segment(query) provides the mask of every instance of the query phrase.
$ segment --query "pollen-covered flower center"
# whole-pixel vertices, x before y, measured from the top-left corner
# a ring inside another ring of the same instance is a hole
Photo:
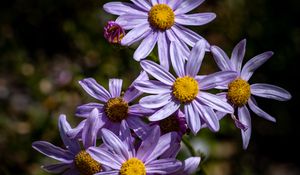
[[[80,151],[75,157],[74,162],[77,169],[82,175],[93,175],[93,174],[101,172],[102,169],[100,164],[96,161],[85,151]]]
[[[121,122],[122,120],[127,118],[128,114],[128,103],[121,98],[119,97],[115,98],[113,98],[109,99],[105,106],[105,112],[109,119],[114,122]]]
[[[234,105],[240,107],[246,104],[251,94],[250,90],[250,86],[248,82],[239,78],[231,82],[228,86],[228,90],[227,99]]]
[[[168,117],[160,121],[159,120],[159,125],[162,133],[167,133],[175,131],[180,131],[180,127],[179,122],[175,115],[172,115]]]
[[[199,90],[198,86],[198,82],[193,78],[188,76],[184,76],[186,77],[177,78],[174,83],[173,86],[173,92],[172,92],[176,99],[178,99],[180,102],[185,103],[189,102],[195,99],[197,95]]]
[[[144,163],[140,160],[136,158],[131,158],[129,159],[125,162],[122,164],[120,171],[120,175],[146,175],[146,169]]]
[[[175,18],[174,12],[173,11],[168,5],[164,4],[157,4],[152,7],[148,14],[148,19],[150,24],[154,27],[161,30],[165,30],[169,29],[173,26]]]

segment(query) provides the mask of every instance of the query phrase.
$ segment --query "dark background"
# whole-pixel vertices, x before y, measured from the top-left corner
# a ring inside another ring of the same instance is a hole
[[[124,78],[124,88],[130,84],[140,71],[139,64],[132,59],[133,51],[108,44],[103,37],[103,27],[107,20],[116,18],[103,11],[102,6],[106,1],[84,0],[13,0],[1,2],[0,11],[0,171],[2,175],[21,174],[42,175],[47,174],[40,169],[40,165],[52,161],[32,149],[31,142],[38,140],[46,140],[57,145],[62,145],[57,128],[57,120],[60,113],[66,113],[69,121],[75,126],[79,121],[73,114],[76,106],[91,100],[78,85],[78,80],[87,77],[93,77],[99,82],[106,87],[109,78]],[[203,36],[212,44],[220,46],[230,55],[233,48],[243,38],[247,39],[246,61],[254,56],[268,50],[274,51],[275,55],[256,72],[250,82],[257,82],[268,83],[280,86],[290,91],[293,97],[290,101],[284,102],[262,99],[258,99],[259,106],[278,120],[274,124],[252,114],[253,131],[248,150],[242,150],[240,131],[236,129],[230,119],[222,120],[220,133],[214,133],[204,130],[194,137],[192,142],[200,151],[205,153],[207,158],[202,161],[202,170],[210,175],[227,175],[231,174],[244,175],[262,174],[267,175],[300,175],[299,163],[299,126],[299,74],[300,38],[299,13],[300,1],[292,0],[283,1],[263,0],[208,0],[194,12],[215,12],[218,16],[213,22],[193,29]],[[210,73],[216,71],[216,67],[211,57],[207,54],[201,73]]]

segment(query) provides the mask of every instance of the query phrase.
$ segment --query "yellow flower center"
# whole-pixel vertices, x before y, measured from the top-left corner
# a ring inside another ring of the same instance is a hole
[[[175,16],[173,11],[168,5],[164,4],[157,4],[152,7],[148,14],[148,20],[151,25],[156,28],[162,30],[166,30],[171,28],[174,24]]]
[[[228,86],[228,90],[227,99],[234,105],[238,107],[240,107],[246,104],[248,100],[249,99],[251,94],[250,90],[250,86],[248,82],[239,78],[231,82]]]
[[[164,119],[160,121],[159,120],[159,125],[161,130],[163,134],[168,133],[174,131],[180,131],[179,121],[178,120],[175,115],[171,115],[171,116]]]
[[[173,92],[172,92],[176,99],[178,99],[180,102],[185,103],[189,102],[195,99],[199,91],[198,84],[198,82],[193,78],[188,76],[184,76],[186,77],[177,78],[174,83],[173,86]]]
[[[140,160],[136,158],[130,158],[130,159],[123,163],[120,170],[120,175],[146,175],[146,169],[144,163]]]
[[[121,98],[119,97],[115,98],[113,98],[109,99],[105,106],[105,112],[109,119],[114,122],[121,122],[122,120],[127,118],[128,114],[128,103]]]
[[[101,172],[102,168],[101,169],[101,164],[96,161],[85,151],[80,151],[75,157],[74,161],[77,169],[82,175],[93,175],[93,174]]]

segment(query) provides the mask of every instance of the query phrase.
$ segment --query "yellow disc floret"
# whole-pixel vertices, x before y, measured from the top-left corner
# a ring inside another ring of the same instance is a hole
[[[128,103],[121,98],[119,97],[115,98],[112,98],[108,100],[105,106],[105,112],[107,116],[111,121],[116,122],[121,122],[122,120],[127,118],[128,114]]]
[[[176,79],[173,85],[173,90],[172,92],[176,99],[178,99],[180,102],[185,103],[189,102],[195,99],[199,91],[198,84],[198,83],[194,78],[187,76],[183,77],[181,77]]]
[[[144,163],[140,160],[136,158],[131,158],[129,159],[125,162],[122,164],[120,171],[120,175],[146,175],[146,169]]]
[[[77,169],[82,175],[93,175],[93,174],[101,172],[102,169],[100,163],[99,163],[92,158],[86,151],[80,151],[75,157],[74,162]]]
[[[174,24],[175,16],[173,11],[168,5],[164,4],[157,4],[152,7],[148,14],[148,19],[150,24],[154,27],[161,30],[166,30],[171,28]]]
[[[238,78],[231,82],[228,86],[228,90],[227,99],[234,105],[238,107],[240,107],[246,104],[251,94],[250,90],[250,86],[248,82],[240,78]]]

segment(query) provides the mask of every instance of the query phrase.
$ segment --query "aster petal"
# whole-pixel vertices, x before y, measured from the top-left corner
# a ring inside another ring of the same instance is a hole
[[[192,47],[194,47],[195,43],[196,43],[200,40],[205,40],[205,39],[195,32],[183,26],[179,25],[175,25],[170,29],[176,34],[179,39],[183,41],[187,44]],[[206,48],[208,48],[210,47],[208,42],[206,40]]]
[[[152,30],[149,25],[149,23],[145,23],[147,24],[142,24],[134,28],[123,37],[121,41],[121,44],[125,46],[128,46],[136,42],[141,40],[150,34]]]
[[[201,40],[196,43],[196,44],[193,48],[190,55],[186,65],[186,71],[185,69],[186,75],[192,76],[190,77],[195,77],[199,71],[203,59],[205,54],[205,46],[206,42],[205,40]]]
[[[180,14],[183,14],[188,12],[194,9],[204,2],[204,0],[184,0],[177,8],[174,12],[176,16]]]
[[[161,65],[167,70],[169,70],[169,42],[167,40],[165,32],[158,32],[158,40],[157,44],[158,48],[158,52],[160,65]]]
[[[118,155],[115,155],[101,148],[97,147],[91,147],[85,151],[88,152],[93,159],[100,163],[109,167],[113,169],[117,169],[118,170],[120,169],[122,164],[125,161],[120,161],[118,157]]]
[[[146,11],[149,11],[151,9],[151,5],[150,5],[149,1],[145,0],[131,0],[131,2],[132,2],[137,6],[142,9]]]
[[[201,123],[200,119],[199,112],[196,111],[198,110],[194,107],[193,102],[191,103],[185,104],[184,108],[186,119],[187,124],[189,128],[190,128],[194,135],[196,135],[201,128]]]
[[[201,104],[197,102],[193,102],[197,105],[195,105],[197,108],[198,112],[207,125],[207,126],[211,131],[216,132],[218,131],[220,127],[218,118],[217,117],[215,113],[211,108],[204,105],[201,105]]]
[[[62,115],[59,116],[58,126],[60,134],[61,137],[63,142],[67,149],[71,151],[73,153],[77,153],[80,149],[80,147],[77,141],[73,139],[70,138],[67,134],[70,129],[71,131],[71,126],[69,124],[66,119],[66,116],[62,114]]]
[[[137,6],[131,3],[123,2],[110,2],[105,4],[104,3],[103,7],[106,12],[116,15],[122,15],[133,14],[137,15],[148,16],[147,12],[142,11],[137,8]]]
[[[255,70],[268,60],[273,54],[273,52],[269,51],[256,56],[247,62],[244,66],[241,73],[241,77],[245,80],[248,81],[251,77]]]
[[[140,60],[145,58],[150,54],[157,42],[158,38],[158,32],[150,32],[152,33],[148,34],[146,38],[144,39],[136,50],[133,57],[134,57],[135,60],[140,61]]]
[[[246,46],[246,39],[244,39],[238,43],[233,50],[231,57],[231,61],[235,71],[238,71],[236,72],[240,73],[243,60],[245,54]]]
[[[184,63],[184,59],[182,58],[182,54],[177,46],[177,44],[174,40],[172,43],[171,41],[170,50],[170,56],[173,68],[176,73],[179,77],[181,77],[185,76]]]
[[[82,80],[78,82],[86,92],[93,97],[103,102],[106,102],[111,96],[108,91],[96,82],[95,79],[91,78],[87,78]]]
[[[141,145],[140,145],[138,150],[137,153],[137,159],[138,157],[141,161],[145,162],[151,153],[152,153],[158,142],[160,137],[160,130],[158,126],[154,126],[149,133],[148,137],[142,141]]]
[[[235,72],[235,69],[234,69],[232,64],[227,55],[222,49],[217,46],[211,46],[211,52],[216,63],[220,69],[224,71],[227,70],[234,70]]]
[[[157,4],[158,4],[158,0],[148,0],[151,1],[152,5],[153,6]]]
[[[172,101],[172,97],[170,93],[164,93],[166,94],[150,95],[142,98],[139,102],[140,105],[146,108],[155,109],[155,108],[159,108],[167,104],[171,101]]]
[[[143,93],[138,90],[138,88],[137,90],[134,86],[137,81],[142,81],[149,80],[149,78],[146,72],[144,71],[142,71],[139,76],[135,79],[126,91],[125,91],[123,99],[127,102],[129,103],[134,100],[142,94]]]
[[[121,79],[109,79],[109,90],[112,98],[119,97],[120,97],[121,93],[122,85],[123,80]]]
[[[227,85],[237,77],[237,73],[233,71],[218,71],[220,72],[213,73],[206,76],[204,78],[198,79],[199,83],[199,86],[201,90],[206,90],[210,89],[215,88],[218,86],[229,86]]]
[[[182,25],[198,26],[206,24],[210,22],[216,18],[216,14],[214,13],[198,13],[194,14],[187,14],[177,15],[175,19],[175,22]]]
[[[77,139],[82,137],[82,134],[83,128],[87,119],[86,119],[82,121],[76,126],[77,127],[71,129],[67,131],[67,136],[71,138],[69,139]]]
[[[129,153],[126,147],[123,143],[114,133],[107,129],[104,128],[101,130],[102,134],[102,139],[103,141],[109,148],[110,149],[119,156],[122,160],[127,161],[125,160],[129,159]]]
[[[154,94],[170,93],[171,91],[171,86],[169,85],[167,85],[159,81],[155,80],[150,80],[146,81],[139,81],[135,82],[135,87],[139,90],[145,93]]]
[[[216,95],[205,92],[203,92],[203,91],[199,93],[197,97],[201,103],[202,103],[218,111],[219,111],[227,113],[233,113],[234,111],[234,110],[231,105],[230,105],[226,102],[222,100],[217,96]]]
[[[144,60],[140,62],[141,66],[146,72],[150,74],[155,78],[165,84],[168,85],[172,86],[175,80],[175,77],[164,69],[163,67],[153,62],[153,61]]]
[[[77,107],[75,115],[77,116],[86,118],[89,117],[91,111],[96,108],[100,111],[102,112],[104,108],[104,105],[103,104],[95,103],[88,103]]]
[[[123,120],[121,123],[120,128],[119,137],[121,141],[123,141],[128,148],[129,157],[134,157],[135,155],[135,151],[133,143],[134,141],[133,137],[132,137],[130,132],[129,125],[126,120]]]
[[[55,146],[48,142],[42,141],[36,141],[32,143],[32,147],[39,152],[49,157],[62,162],[66,163],[70,163],[73,161],[74,157],[74,156],[70,151],[62,149],[62,148]]]
[[[146,140],[144,139],[148,136],[149,126],[143,121],[142,120],[142,119],[138,117],[128,117],[126,121],[127,121],[128,124],[130,129],[132,129],[137,136],[142,140]]]
[[[179,102],[171,101],[169,103],[159,110],[149,117],[149,120],[152,121],[158,121],[163,119],[169,116],[174,113],[178,108],[179,110],[180,104]]]
[[[250,140],[252,127],[251,125],[251,121],[250,114],[246,106],[245,106],[238,108],[238,117],[241,123],[242,123],[247,126],[248,126],[248,129],[244,131],[245,130],[241,130],[242,137],[243,141],[243,149],[246,149],[248,146]]]
[[[171,132],[166,134],[165,134],[160,137],[158,142],[156,146],[149,156],[148,157],[145,162],[146,165],[150,163],[154,160],[156,159],[171,147],[173,143],[175,143],[176,140],[178,135],[177,134],[176,132]]]
[[[125,15],[122,15],[117,18],[115,22],[119,25],[125,30],[129,30],[134,28],[137,27],[142,24],[146,25],[148,22],[148,17],[146,16],[137,15],[133,14],[129,14]]]
[[[146,172],[149,173],[166,174],[172,173],[173,172],[177,170],[181,167],[181,162],[176,160],[176,159],[171,158],[169,159],[163,159],[155,160],[146,165]]]
[[[67,169],[71,167],[71,164],[69,163],[55,163],[57,164],[48,165],[40,167],[46,171],[46,172],[53,173],[61,173],[65,171]]]
[[[178,6],[182,3],[182,0],[178,0],[176,1],[168,1],[166,2],[168,6],[172,8],[174,12],[176,10]]]
[[[70,169],[63,173],[62,175],[80,175],[80,173],[78,172],[79,171],[73,168],[71,169]]]
[[[179,153],[180,149],[181,146],[179,141],[175,141],[175,142],[171,144],[170,148],[164,152],[164,153],[160,155],[160,159],[169,158],[176,158],[177,154]],[[177,133],[177,139],[181,140],[181,138]]]
[[[90,114],[90,115],[87,119],[83,128],[82,135],[82,141],[85,149],[86,149],[92,146],[95,146],[96,144],[97,135],[99,128],[96,124],[98,124],[99,117],[98,116],[98,110],[95,108]]]
[[[155,110],[147,108],[142,107],[140,104],[136,104],[131,106],[130,105],[128,113],[129,115],[138,116],[145,116],[153,114]]]
[[[268,84],[258,83],[256,84],[252,84],[251,87],[251,94],[255,95],[256,96],[272,99],[280,101],[284,101],[292,99],[291,98],[291,94],[287,91],[284,89],[280,87]]]
[[[172,41],[176,41],[179,48],[180,48],[180,51],[183,55],[185,60],[186,59],[187,61],[189,54],[190,56],[190,50],[186,44],[185,43],[186,41],[181,40],[183,39],[187,39],[182,37],[181,37],[174,33],[173,29],[172,28],[175,26],[175,25],[170,29],[165,31],[167,32],[166,33],[168,38],[172,43]]]
[[[248,104],[249,106],[252,111],[260,117],[261,117],[272,122],[276,122],[276,119],[264,111],[258,107],[254,98],[252,96],[250,99],[249,97]]]
[[[189,174],[195,173],[195,172],[198,167],[200,163],[201,159],[200,157],[191,157],[189,158],[185,160],[184,159],[183,166],[183,172]]]

